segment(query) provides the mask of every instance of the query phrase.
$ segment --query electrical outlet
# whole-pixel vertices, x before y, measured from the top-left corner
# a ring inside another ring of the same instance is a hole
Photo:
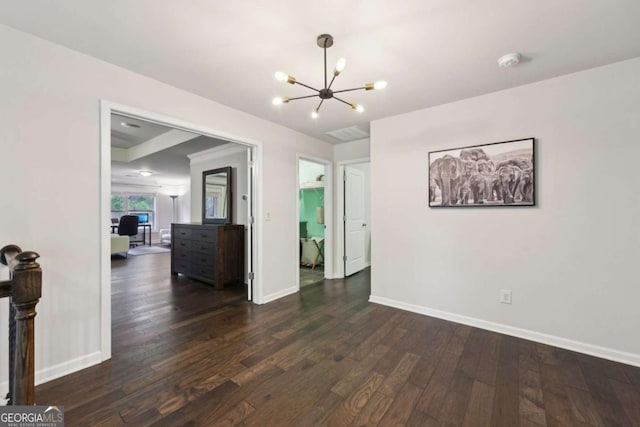
[[[503,289],[501,290],[500,291],[500,303],[507,304],[512,304],[512,291]]]
[[[271,221],[271,211],[266,211],[265,214],[265,221]]]

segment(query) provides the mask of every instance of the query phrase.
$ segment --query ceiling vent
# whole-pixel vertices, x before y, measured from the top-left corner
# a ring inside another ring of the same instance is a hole
[[[326,134],[335,138],[343,142],[347,142],[364,138],[369,137],[369,133],[361,129],[357,125],[349,127],[332,131],[326,132]]]

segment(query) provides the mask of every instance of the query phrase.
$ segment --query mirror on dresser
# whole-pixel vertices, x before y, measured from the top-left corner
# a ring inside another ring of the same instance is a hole
[[[224,167],[203,172],[203,181],[202,186],[203,190],[202,199],[202,224],[230,224],[232,216],[232,167]]]

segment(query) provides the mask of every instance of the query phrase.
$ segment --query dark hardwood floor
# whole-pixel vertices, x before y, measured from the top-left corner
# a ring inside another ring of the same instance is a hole
[[[295,426],[401,425],[528,426],[640,426],[640,369],[466,326],[369,303],[369,271],[364,271],[346,280],[327,281],[303,288],[299,293],[259,307],[246,302],[242,289],[218,291],[209,286],[169,275],[169,254],[157,254],[112,261],[113,357],[110,361],[36,387],[37,403],[65,405],[66,426],[112,425]]]

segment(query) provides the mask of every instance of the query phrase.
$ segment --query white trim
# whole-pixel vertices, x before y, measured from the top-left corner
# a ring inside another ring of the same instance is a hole
[[[111,114],[116,108],[109,103],[101,100],[100,105],[100,160],[101,168],[99,172],[100,192],[99,196],[100,200],[100,218],[98,222],[101,239],[99,264],[100,268],[100,296],[101,300],[100,307],[100,350],[101,360],[104,361],[111,358],[111,292],[110,231],[104,225],[109,223],[110,213],[111,171]]]
[[[299,291],[299,287],[294,286],[274,293],[263,297],[262,301],[265,304],[284,297],[293,294],[297,293]]]
[[[587,343],[576,341],[561,337],[546,334],[470,317],[417,305],[407,303],[387,298],[370,295],[369,301],[375,303],[425,315],[487,330],[533,341],[605,359],[640,367],[640,355],[624,352],[617,350]]]
[[[103,359],[99,351],[70,360],[64,362],[35,372],[35,385],[42,384],[80,370],[85,369],[91,366],[101,363]],[[0,382],[0,390],[8,390],[8,381]]]
[[[335,258],[335,267],[334,278],[344,278],[345,276],[343,256],[344,258],[344,223],[343,219],[344,213],[344,191],[343,176],[345,172],[345,166],[360,164],[371,163],[370,157],[341,161],[337,163],[335,179],[336,185],[336,207],[335,216],[336,220]],[[370,267],[372,263],[365,263],[366,267]]]
[[[262,168],[263,148],[261,142],[236,136],[220,130],[210,128],[160,114],[100,99],[100,161],[101,167],[99,172],[100,192],[100,206],[99,233],[101,237],[100,254],[100,296],[101,300],[100,309],[100,356],[103,361],[111,358],[111,282],[110,259],[110,243],[109,230],[102,225],[108,224],[110,217],[111,167],[111,114],[115,113],[129,117],[141,119],[173,128],[239,144],[254,150],[255,179],[253,187],[253,193],[255,212],[254,237],[253,257],[254,261],[254,301],[257,305],[263,303],[262,275],[263,267],[262,255],[263,229],[260,225],[262,218]]]
[[[220,146],[219,146],[206,150],[188,155],[186,156],[189,158],[192,165],[228,156],[235,154],[241,153],[246,151],[246,145],[243,147],[241,147],[236,144],[225,144]]]
[[[262,273],[264,271],[263,266],[263,228],[262,224],[263,212],[263,196],[262,192],[263,172],[262,164],[263,154],[263,148],[262,143],[251,147],[253,151],[252,159],[253,159],[253,189],[254,233],[252,260],[254,264],[253,273],[254,271],[253,288],[253,302],[257,304],[264,304],[264,293]]]
[[[39,371],[35,373],[35,384],[38,385],[83,369],[101,363],[103,359],[99,351],[70,360]]]

